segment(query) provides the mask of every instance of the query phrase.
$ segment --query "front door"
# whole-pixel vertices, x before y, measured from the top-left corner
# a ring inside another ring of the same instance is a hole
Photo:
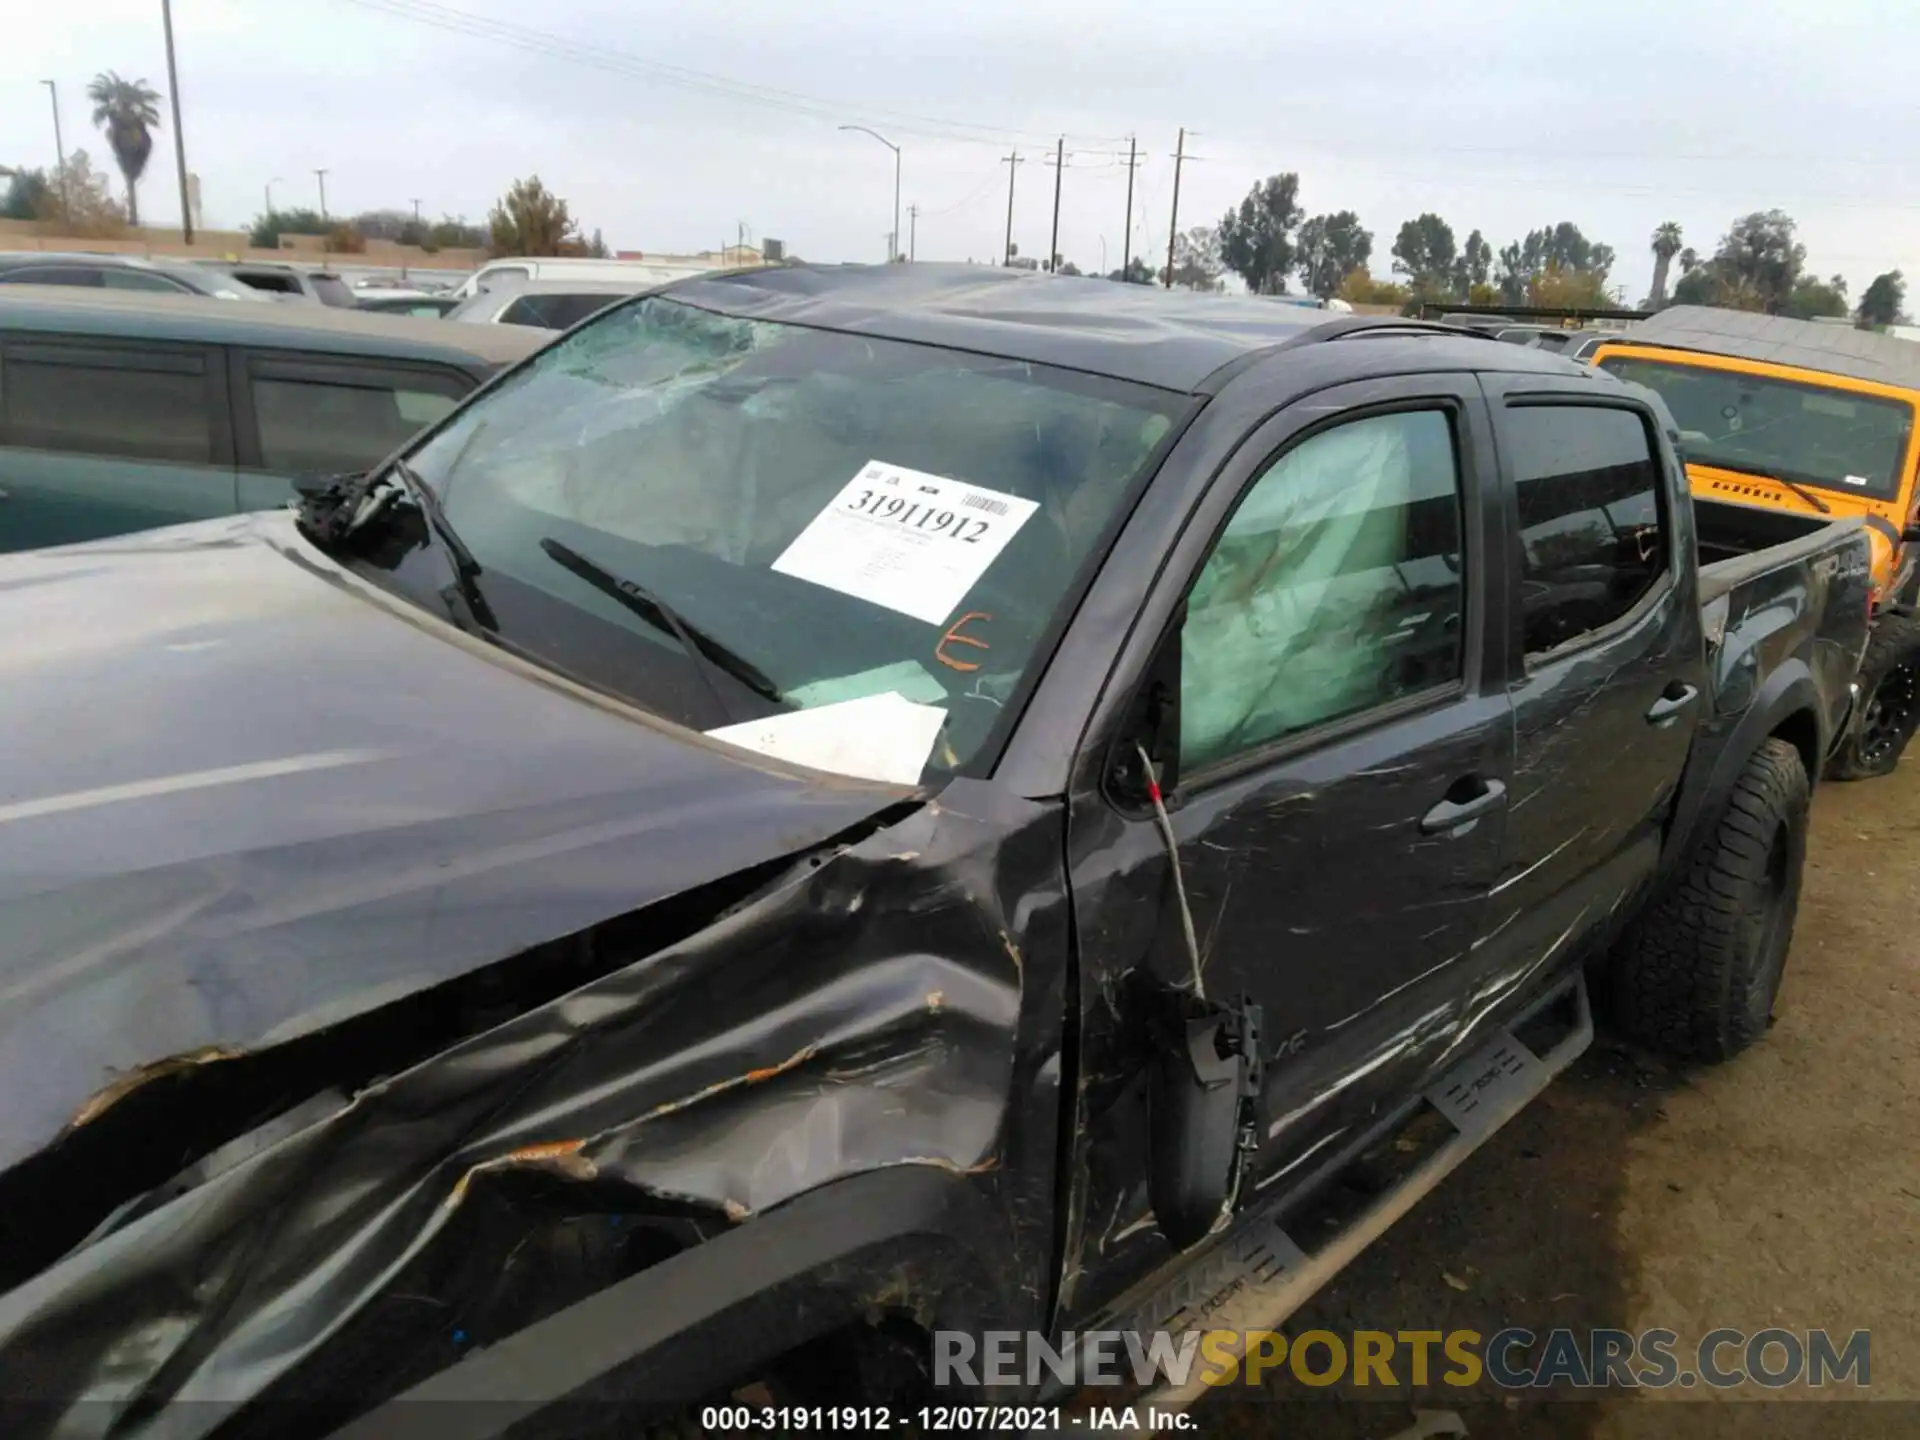
[[[1262,429],[1216,482],[1210,545],[1197,571],[1168,579],[1185,590],[1179,645],[1179,768],[1168,806],[1208,996],[1248,995],[1264,1009],[1267,1067],[1261,1149],[1244,1203],[1299,1183],[1356,1142],[1448,1049],[1458,1023],[1462,965],[1476,939],[1500,859],[1512,758],[1511,712],[1497,673],[1487,684],[1482,594],[1488,547],[1476,467],[1490,455],[1479,391],[1470,378],[1427,376],[1328,391]],[[1066,1301],[1082,1314],[1167,1255],[1145,1191],[1144,1014],[1153,989],[1193,984],[1158,818],[1121,812],[1103,795],[1075,798],[1069,857],[1081,954],[1084,1206]]]

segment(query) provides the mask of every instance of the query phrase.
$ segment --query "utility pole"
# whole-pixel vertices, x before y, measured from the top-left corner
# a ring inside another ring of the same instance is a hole
[[[272,185],[276,183],[285,183],[281,177],[274,177],[266,182],[264,189],[265,205],[265,216],[270,217],[275,213],[272,198]]]
[[[325,168],[316,168],[314,172],[318,180],[321,221],[326,222],[328,218],[325,193],[325,177],[330,171]]]
[[[193,221],[190,202],[188,176],[175,53],[170,0],[161,0],[167,64],[181,209],[183,242],[190,245],[194,240]]]
[[[41,82],[49,88],[56,144],[63,217],[70,228],[71,222],[70,194],[68,190],[67,173],[57,97],[57,86],[54,80],[48,79]]]
[[[1014,184],[1018,164],[1024,163],[1017,151],[1003,158],[1001,162],[1009,165],[1009,187],[1005,251],[1002,264],[1010,267],[1013,256],[1012,228],[1013,220]]]
[[[1184,126],[1179,133],[1173,182],[1171,214],[1165,287],[1171,290],[1173,283],[1175,242],[1178,231],[1177,217],[1181,171],[1184,159]]]
[[[917,225],[918,207],[916,203],[908,207],[909,223],[909,262],[913,261],[917,254]]]
[[[1061,194],[1061,187],[1064,168],[1064,136],[1057,143],[1054,165],[1056,172],[1056,184],[1051,235],[1046,269],[1056,274],[1059,264],[1058,241],[1058,228]]]
[[[411,198],[416,226],[422,224],[421,211],[422,200],[419,198]]]
[[[1135,176],[1138,162],[1136,139],[1130,135],[1128,165],[1126,213],[1126,224],[1123,234],[1123,261],[1121,269],[1122,280],[1125,281],[1131,258],[1131,214]]]

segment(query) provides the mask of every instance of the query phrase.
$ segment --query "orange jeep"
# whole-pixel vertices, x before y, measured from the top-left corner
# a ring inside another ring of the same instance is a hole
[[[1715,509],[1715,525],[1702,527],[1702,561],[1777,543],[1839,518],[1862,517],[1872,545],[1873,632],[1858,678],[1858,700],[1847,732],[1828,767],[1835,778],[1860,778],[1890,772],[1920,722],[1920,618],[1915,612],[1920,582],[1920,526],[1916,526],[1916,406],[1920,404],[1920,343],[1827,324],[1704,307],[1676,306],[1662,311],[1594,351],[1593,364],[1658,391],[1676,421],[1694,499]]]

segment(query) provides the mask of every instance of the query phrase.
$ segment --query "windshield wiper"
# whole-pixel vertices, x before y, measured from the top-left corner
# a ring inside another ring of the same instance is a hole
[[[1730,461],[1702,456],[1699,462],[1718,468],[1767,480],[1786,488],[1805,501],[1822,514],[1832,514],[1831,507],[1817,495],[1797,482],[1767,470]]]
[[[437,493],[404,459],[395,458],[386,472],[399,479],[406,487],[413,501],[446,551],[452,563],[457,593],[474,622],[488,631],[498,630],[497,620],[477,581],[483,569],[447,519]]]
[[[538,545],[550,558],[651,625],[674,636],[699,668],[701,677],[722,712],[731,720],[737,718],[733,709],[706,675],[706,664],[722,671],[756,694],[775,703],[786,703],[778,687],[754,664],[713,637],[687,624],[676,612],[640,585],[603,567],[555,538],[543,537]]]

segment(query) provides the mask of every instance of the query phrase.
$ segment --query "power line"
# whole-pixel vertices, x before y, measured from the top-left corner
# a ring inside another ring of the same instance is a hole
[[[342,0],[346,3],[448,32],[505,44],[522,50],[630,76],[650,78],[680,88],[771,109],[839,121],[851,115],[926,138],[999,147],[1011,143],[1042,144],[1040,134],[976,122],[952,120],[872,106],[849,108],[846,103],[653,60],[611,47],[571,39],[555,33],[479,15],[431,0]],[[1085,136],[1088,141],[1117,143],[1123,136]]]

